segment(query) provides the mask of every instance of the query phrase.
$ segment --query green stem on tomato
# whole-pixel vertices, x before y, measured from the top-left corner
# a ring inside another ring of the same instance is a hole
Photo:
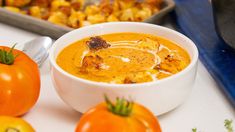
[[[8,51],[4,50],[5,49],[0,49],[0,63],[8,65],[12,65],[14,63],[15,59],[18,55],[14,55],[13,52],[14,49],[16,45],[15,43],[12,48]]]
[[[120,116],[125,116],[125,117],[130,115],[132,111],[133,106],[133,102],[127,101],[127,100],[123,98],[119,99],[121,98],[116,98],[116,103],[114,104],[110,101],[108,97],[105,94],[105,101],[107,105],[108,110],[113,113]]]

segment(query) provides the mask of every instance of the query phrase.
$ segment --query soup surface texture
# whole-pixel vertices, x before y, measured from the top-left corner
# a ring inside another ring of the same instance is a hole
[[[187,52],[183,49],[173,42],[164,38],[147,34],[135,33],[117,33],[113,34],[108,34],[86,38],[78,41],[64,48],[59,54],[56,61],[59,66],[64,70],[71,74],[81,78],[98,82],[114,83],[119,84],[124,84],[139,83],[155,81],[170,76],[179,72],[188,66],[190,62],[190,58]]]

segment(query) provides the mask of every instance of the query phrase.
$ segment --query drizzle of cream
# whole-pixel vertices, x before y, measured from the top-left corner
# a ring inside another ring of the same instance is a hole
[[[162,50],[163,49],[165,49],[169,51],[170,52],[172,52],[172,50],[171,50],[167,47],[162,44],[160,44],[158,52]]]
[[[160,70],[158,71],[166,74],[171,75],[172,75],[172,73],[162,70]]]
[[[138,44],[138,41],[117,41],[113,42],[107,42],[112,45],[110,46],[122,46],[123,45],[134,46]]]
[[[152,69],[157,65],[155,64],[160,64],[161,62],[161,58],[156,54],[157,53],[151,50],[143,49],[142,49],[134,47],[128,46],[124,45],[126,46],[121,45],[123,46],[115,47],[110,47],[113,48],[131,48],[137,50],[144,51],[142,52],[147,52],[155,56],[153,57],[155,58],[153,66],[150,68]],[[128,58],[123,62],[128,61],[126,60],[130,58]],[[121,56],[116,56],[119,57]],[[123,58],[125,58],[124,56]]]
[[[154,55],[155,56],[154,65],[150,68],[153,69],[157,64],[158,66],[161,62],[161,59],[157,54],[156,52],[158,52],[162,50],[163,49],[165,49],[169,51],[170,52],[178,52],[174,50],[171,50],[167,47],[162,44],[159,45],[158,51],[154,51],[150,50],[142,49],[134,47],[135,46],[139,44],[139,40],[135,41],[124,41],[108,42],[113,46],[109,48],[130,48],[139,50],[146,51]],[[123,62],[128,62],[131,60],[128,58],[117,56],[115,57],[118,58],[122,59]],[[172,74],[165,71],[162,71],[167,74]]]
[[[101,69],[105,69],[106,70],[110,68],[110,66],[105,64],[106,63],[103,63],[99,66],[101,66]]]
[[[123,62],[130,62],[130,59],[125,57],[117,56],[110,56],[112,57],[121,59]]]
[[[157,57],[156,61],[157,59],[156,63],[158,66],[161,62],[161,58],[157,55],[155,56]]]
[[[157,81],[158,80],[156,76],[156,74],[153,74],[149,72],[145,72],[149,75],[150,75],[150,76],[152,79],[152,81]]]
[[[82,54],[81,59],[80,65],[82,65],[82,62],[84,61],[82,61],[87,54],[89,53],[89,50],[84,50]]]
[[[161,59],[157,54],[157,53],[151,50],[145,50],[148,52],[152,54],[153,54],[155,59],[154,60],[154,65],[150,68],[152,69],[157,65],[161,63]]]

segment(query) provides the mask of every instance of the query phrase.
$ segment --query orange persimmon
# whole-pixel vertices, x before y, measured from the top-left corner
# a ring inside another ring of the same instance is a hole
[[[39,70],[37,64],[25,54],[21,51],[15,49],[2,46],[0,46],[0,115],[19,116],[25,114],[36,102],[39,96],[40,90],[40,81]]]

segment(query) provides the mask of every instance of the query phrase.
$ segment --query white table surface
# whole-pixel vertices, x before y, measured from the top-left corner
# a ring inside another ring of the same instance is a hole
[[[224,119],[233,119],[235,123],[235,114],[234,110],[226,98],[222,93],[218,87],[216,83],[201,63],[199,63],[197,77],[195,86],[194,86],[191,94],[184,104],[172,111],[166,114],[162,115],[158,117],[163,130],[163,132],[191,132],[191,129],[195,127],[201,132],[226,132],[224,126]],[[47,60],[40,69],[41,75],[41,91],[39,99],[35,106],[25,115],[22,117],[26,120],[35,128],[37,132],[73,132],[81,114],[75,111],[68,106],[60,99],[55,90],[52,84],[49,72],[49,64]],[[15,43],[23,43],[28,41],[40,35],[26,31],[7,25],[0,23],[0,45],[11,45]],[[234,122],[233,125],[235,127]]]

